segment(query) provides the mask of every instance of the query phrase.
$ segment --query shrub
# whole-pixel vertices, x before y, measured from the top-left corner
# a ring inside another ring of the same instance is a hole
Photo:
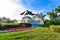
[[[51,27],[50,25],[50,30],[55,32],[59,32],[60,34],[60,26],[56,25],[54,26],[53,24]]]
[[[50,25],[50,20],[45,20],[44,23],[44,27],[49,27]]]
[[[60,25],[60,20],[50,20],[50,25]]]

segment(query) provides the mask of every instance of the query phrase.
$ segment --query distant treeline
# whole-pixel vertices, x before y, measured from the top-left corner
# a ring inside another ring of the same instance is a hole
[[[0,17],[0,22],[12,23],[17,22],[17,20],[16,19],[12,20],[9,18],[4,17]]]

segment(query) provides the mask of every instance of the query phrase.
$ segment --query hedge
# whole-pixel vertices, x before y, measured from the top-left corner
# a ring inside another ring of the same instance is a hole
[[[17,27],[22,26],[20,24],[10,23],[5,23],[7,24],[3,23],[0,23],[0,29],[9,28]]]
[[[16,24],[18,23],[14,24],[16,23],[0,23],[0,30],[4,29],[5,28],[11,28],[16,27],[20,27],[24,25],[29,26],[27,27],[31,27],[31,23],[22,23]]]

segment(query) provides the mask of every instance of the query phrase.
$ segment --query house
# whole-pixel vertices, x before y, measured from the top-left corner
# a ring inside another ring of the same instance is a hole
[[[59,20],[60,20],[60,13],[58,14],[57,15],[56,19]]]
[[[28,16],[24,16],[21,21],[21,23],[32,23],[32,18]]]
[[[44,23],[41,15],[39,14],[37,14],[31,17],[29,16],[24,16],[21,21],[21,23],[29,23],[33,25],[31,26],[42,26]]]
[[[32,21],[33,19],[32,24],[33,28],[35,26],[43,26],[44,22],[43,21],[42,15],[38,13],[34,16],[33,15]]]
[[[55,18],[58,20],[60,20],[60,16],[59,16]]]
[[[35,21],[31,23],[43,24],[44,24],[42,17],[42,15],[38,13],[39,14],[35,14],[37,15],[33,16],[32,20]]]

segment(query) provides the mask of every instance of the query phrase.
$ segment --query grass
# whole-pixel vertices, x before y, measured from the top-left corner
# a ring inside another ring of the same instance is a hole
[[[42,27],[36,27],[35,29],[29,30],[20,31],[12,32],[4,33],[0,33],[0,40],[60,40],[60,33],[52,32],[48,29],[50,28]]]
[[[60,25],[50,25],[50,30],[55,32],[59,32],[60,34]]]
[[[51,25],[49,26],[60,27],[60,25]]]

